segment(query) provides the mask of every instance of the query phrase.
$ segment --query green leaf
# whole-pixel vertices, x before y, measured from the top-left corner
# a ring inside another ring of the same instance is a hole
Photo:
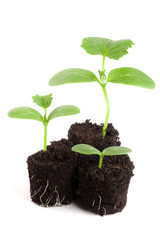
[[[113,41],[110,45],[107,52],[106,56],[110,57],[109,58],[117,60],[127,54],[128,54],[128,53],[127,49],[133,47],[131,46],[135,44],[131,41],[132,40],[126,39],[124,40]]]
[[[88,70],[77,68],[72,68],[64,70],[63,70],[59,72],[50,79],[49,84],[51,86],[56,86],[69,83],[77,83],[92,82],[99,81],[95,74]]]
[[[113,41],[109,39],[96,37],[88,37],[83,39],[81,47],[86,50],[86,52],[92,55],[100,55],[105,56],[109,47],[109,46]]]
[[[128,148],[119,146],[111,146],[113,147],[109,147],[107,148],[102,151],[102,155],[110,156],[115,155],[124,155],[129,153],[133,151],[132,150]]]
[[[47,95],[43,96],[41,96],[37,94],[38,95],[36,95],[32,97],[34,102],[41,107],[45,108],[44,109],[48,108],[51,104],[52,100],[53,99],[52,94]]]
[[[80,113],[80,109],[78,107],[71,105],[64,105],[62,106],[61,106],[55,109],[49,114],[48,119],[49,120],[50,120],[57,117],[63,116],[67,116],[76,114]]]
[[[127,50],[129,48],[134,44],[131,40],[127,39],[122,40],[114,41],[110,39],[95,37],[89,37],[83,39],[81,47],[85,49],[87,53],[91,54],[92,55],[100,55],[109,57],[109,58],[117,60],[123,56],[128,53]]]
[[[17,107],[19,108],[15,108],[11,110],[8,112],[8,116],[12,118],[27,119],[37,120],[38,121],[43,122],[43,118],[39,112],[34,109],[27,107]]]
[[[124,67],[123,68],[119,68],[111,70],[109,73],[107,81],[112,83],[116,83],[130,85],[137,86],[145,88],[151,89],[155,88],[155,84],[153,80],[143,72],[139,70],[134,68]]]
[[[91,155],[95,154],[97,155],[101,155],[101,152],[95,148],[87,144],[80,144],[76,145],[72,147],[72,151],[73,151],[83,154],[87,155]]]

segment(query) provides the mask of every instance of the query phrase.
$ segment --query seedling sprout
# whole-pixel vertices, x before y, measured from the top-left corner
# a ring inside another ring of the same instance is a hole
[[[89,38],[84,38],[81,47],[88,53],[92,55],[102,55],[102,70],[99,70],[99,79],[95,74],[88,70],[77,68],[72,68],[63,70],[59,72],[50,79],[49,86],[56,86],[69,83],[97,82],[101,87],[103,91],[104,96],[107,108],[107,111],[105,119],[102,133],[104,138],[106,133],[110,111],[110,106],[108,96],[106,89],[106,86],[108,82],[128,85],[137,86],[149,89],[155,89],[155,84],[153,80],[143,72],[137,69],[129,67],[125,67],[113,69],[109,73],[106,77],[105,62],[106,57],[116,60],[118,60],[122,57],[128,53],[128,48],[131,48],[134,43],[129,39],[114,41],[110,39],[94,37],[87,37]]]
[[[27,119],[36,120],[42,122],[44,126],[44,151],[48,150],[47,149],[47,127],[49,122],[53,119],[57,117],[63,116],[67,116],[77,114],[81,111],[80,110],[78,107],[71,105],[63,105],[54,109],[47,117],[47,109],[51,104],[53,98],[51,94],[43,96],[37,95],[36,95],[32,97],[34,102],[39,106],[43,108],[44,110],[44,116],[43,116],[36,110],[32,108],[26,107],[21,107],[15,108],[11,110],[8,112],[8,116],[12,118]]]
[[[104,156],[109,156],[120,155],[124,155],[130,153],[132,150],[128,148],[120,146],[114,146],[106,148],[101,152],[99,150],[92,146],[87,144],[78,144],[72,147],[72,151],[87,155],[99,155],[100,159],[99,160],[99,168],[102,169],[103,160]]]

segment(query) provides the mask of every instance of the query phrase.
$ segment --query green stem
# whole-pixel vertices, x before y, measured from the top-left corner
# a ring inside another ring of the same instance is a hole
[[[106,88],[106,84],[103,85],[102,83],[101,85],[104,95],[105,100],[107,107],[107,111],[105,120],[102,132],[103,136],[103,139],[105,137],[108,124],[108,122],[110,111],[110,107],[107,93]]]
[[[44,125],[44,151],[48,150],[47,149],[47,125]]]
[[[102,64],[102,71],[99,71],[100,75],[100,80],[102,81],[98,83],[101,85],[103,92],[105,100],[107,107],[107,111],[105,120],[102,132],[103,138],[105,137],[108,124],[108,122],[110,111],[110,107],[107,93],[106,88],[107,81],[106,78],[104,66],[105,64],[105,59],[106,53],[103,57]]]
[[[44,122],[44,151],[48,150],[47,149],[47,124],[48,126],[46,114],[46,110],[45,108]]]
[[[101,169],[102,169],[103,157],[105,156],[101,155],[100,154],[99,167]]]

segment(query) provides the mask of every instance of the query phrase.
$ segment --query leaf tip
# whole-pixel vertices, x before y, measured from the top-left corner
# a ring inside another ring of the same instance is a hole
[[[53,86],[51,84],[51,80],[50,78],[48,85],[51,86]]]
[[[53,76],[49,81],[48,85],[50,86],[54,86],[53,82],[52,78],[53,80]]]
[[[129,40],[130,44],[130,48],[133,47],[131,46],[136,44],[131,40]]]
[[[7,114],[8,117],[11,117],[11,109]]]
[[[76,113],[79,114],[80,112],[80,108],[76,107]]]
[[[77,152],[77,148],[78,144],[76,145],[74,145],[71,149],[72,151]]]
[[[155,89],[156,85],[154,81],[153,80],[151,89]]]

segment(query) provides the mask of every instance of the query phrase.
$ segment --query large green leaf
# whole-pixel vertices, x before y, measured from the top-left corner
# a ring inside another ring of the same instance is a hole
[[[51,104],[52,100],[53,99],[52,94],[47,95],[43,96],[41,96],[37,94],[38,95],[36,95],[32,97],[34,102],[41,107],[45,108],[44,109],[48,108]]]
[[[128,148],[119,146],[111,146],[113,147],[109,147],[103,150],[102,155],[110,156],[117,155],[122,155],[130,153],[132,150]]]
[[[99,81],[95,74],[88,70],[77,68],[72,68],[64,70],[63,70],[59,72],[50,79],[49,84],[51,86],[56,86],[69,83],[77,83],[92,82]]]
[[[48,119],[49,120],[50,120],[57,117],[63,116],[67,116],[76,114],[80,113],[80,109],[78,107],[71,105],[64,105],[62,106],[61,106],[55,109],[49,114]]]
[[[37,120],[41,122],[43,122],[43,118],[39,112],[32,108],[26,107],[17,107],[19,108],[15,108],[11,110],[8,112],[8,116],[12,118],[27,119]]]
[[[134,68],[124,67],[123,68],[119,68],[111,70],[109,73],[107,81],[112,83],[116,83],[130,85],[137,86],[145,88],[152,89],[155,87],[155,84],[153,80],[143,72],[139,70]]]
[[[106,56],[112,59],[118,60],[120,58],[124,55],[128,53],[127,50],[129,48],[134,44],[131,40],[127,39],[122,40],[114,41],[110,39],[95,37],[89,37],[83,39],[81,47],[85,49],[87,53],[88,53],[92,55],[99,55]]]
[[[73,151],[83,154],[87,155],[91,155],[95,154],[97,155],[101,155],[101,152],[95,148],[90,145],[86,144],[78,144],[72,147],[72,151]]]

